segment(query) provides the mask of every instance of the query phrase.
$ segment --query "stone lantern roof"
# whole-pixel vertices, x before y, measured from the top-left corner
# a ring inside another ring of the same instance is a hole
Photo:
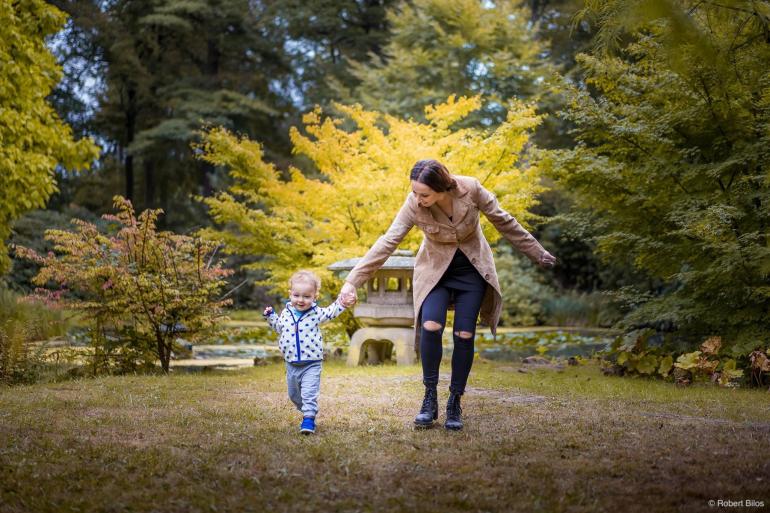
[[[358,303],[354,310],[354,315],[366,326],[411,326],[413,321],[412,278],[415,260],[412,251],[396,250],[365,284],[366,294],[365,300]],[[331,264],[328,269],[334,271],[351,271],[361,259],[356,257]]]
[[[415,262],[414,252],[407,250],[396,250],[386,261],[380,269],[383,270],[413,270]],[[358,257],[339,261],[332,264],[327,268],[332,271],[351,271],[362,258]]]

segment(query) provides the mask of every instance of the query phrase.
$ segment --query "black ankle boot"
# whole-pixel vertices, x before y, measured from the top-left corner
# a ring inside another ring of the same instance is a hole
[[[462,412],[460,401],[461,395],[451,392],[447,403],[446,412],[446,419],[444,427],[448,430],[463,430],[463,424],[461,416]]]
[[[434,387],[426,386],[425,390],[425,394],[420,412],[415,418],[414,421],[415,426],[420,427],[430,427],[437,418],[438,414],[437,391],[435,385]]]

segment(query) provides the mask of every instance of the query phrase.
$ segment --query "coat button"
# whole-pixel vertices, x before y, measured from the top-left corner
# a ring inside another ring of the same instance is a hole
[[[488,280],[490,279],[490,275],[489,274],[485,274],[484,278],[486,279],[484,280]]]
[[[477,260],[475,257],[471,259],[472,264],[474,264],[474,266],[477,262]]]

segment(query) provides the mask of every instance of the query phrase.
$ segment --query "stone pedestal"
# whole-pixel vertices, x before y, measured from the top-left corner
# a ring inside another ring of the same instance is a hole
[[[390,359],[395,349],[397,365],[414,365],[417,356],[414,345],[414,332],[412,328],[414,315],[412,282],[415,258],[410,251],[397,250],[366,283],[366,299],[354,307],[353,314],[365,327],[354,333],[351,340],[347,362],[349,365],[380,364]],[[351,271],[361,258],[353,258],[332,264],[329,269],[333,271]]]
[[[370,327],[360,329],[354,333],[350,343],[347,361],[347,365],[379,364],[390,357],[394,349],[396,353],[396,361],[398,365],[413,365],[416,361],[416,354],[414,348],[414,332],[413,328],[397,327]]]

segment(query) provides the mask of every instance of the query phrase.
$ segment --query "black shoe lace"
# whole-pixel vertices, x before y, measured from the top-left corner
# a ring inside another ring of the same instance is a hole
[[[460,395],[451,398],[450,404],[448,410],[449,408],[449,414],[453,417],[458,417],[462,414],[462,410],[460,402]]]
[[[431,413],[433,409],[433,405],[435,401],[436,393],[430,389],[426,389],[424,398],[421,409],[421,413]]]

